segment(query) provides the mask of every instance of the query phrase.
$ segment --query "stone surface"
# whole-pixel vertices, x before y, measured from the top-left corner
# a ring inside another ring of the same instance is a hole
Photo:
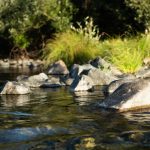
[[[72,83],[74,79],[69,77],[69,75],[62,77],[60,77],[61,82],[63,82],[66,86],[70,86]]]
[[[93,83],[93,85],[106,85],[115,80],[118,79],[118,78],[111,74],[109,74],[99,69],[92,69],[87,73],[87,77],[88,76],[92,79]]]
[[[138,79],[131,82],[125,83],[121,85],[111,94],[101,103],[99,104],[101,107],[110,108],[118,109],[120,111],[125,111],[129,110],[140,109],[150,107],[150,93],[149,95],[150,87],[150,80],[148,79]]]
[[[112,81],[110,84],[106,85],[103,89],[104,96],[107,96],[114,92],[120,85],[124,83],[131,82],[136,79],[135,76],[129,75],[125,76],[123,78],[116,80]]]
[[[60,60],[56,62],[51,65],[50,66],[48,69],[48,74],[55,75],[62,75],[69,74],[69,72],[65,63],[61,60]]]
[[[30,93],[30,88],[24,85],[17,82],[11,82],[9,81],[5,83],[1,88],[0,94],[26,94]]]
[[[137,72],[136,71],[135,76],[138,78],[150,78],[150,69],[148,68],[142,68]]]
[[[39,73],[41,74],[35,75],[28,77],[22,75],[17,77],[17,78],[19,82],[24,84],[25,85],[29,86],[30,87],[35,87],[33,88],[38,87],[39,87],[45,82],[48,80],[48,76],[44,73]]]
[[[122,72],[119,70],[114,66],[106,61],[100,57],[98,57],[94,59],[89,62],[91,65],[102,70],[106,72],[109,72],[114,75],[119,76],[117,75],[122,75]]]
[[[93,82],[91,78],[85,75],[80,76],[82,77],[76,77],[70,87],[70,90],[74,92],[81,91],[85,91],[89,90],[93,88]]]
[[[87,72],[92,69],[95,69],[95,67],[91,66],[93,65],[87,64],[82,65],[74,64],[71,69],[69,74],[71,78],[76,78],[76,77],[81,75],[81,73],[85,74],[82,72]]]
[[[61,81],[59,77],[51,77],[51,78],[43,83],[42,83],[40,87],[43,88],[52,88],[64,86],[65,84],[62,82]]]

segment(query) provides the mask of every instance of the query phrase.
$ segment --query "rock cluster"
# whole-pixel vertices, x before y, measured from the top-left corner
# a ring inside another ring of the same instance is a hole
[[[50,65],[46,74],[45,73],[41,73],[34,75],[30,76],[22,75],[18,76],[16,81],[11,82],[9,81],[2,85],[0,89],[0,94],[27,94],[31,92],[33,88],[54,88],[64,86],[70,86],[70,91],[75,92],[82,92],[86,93],[86,91],[92,91],[96,85],[100,85],[104,86],[103,91],[105,99],[97,104],[101,107],[115,109],[120,111],[124,111],[144,108],[150,106],[150,93],[149,95],[150,87],[150,68],[145,68],[140,70],[133,75],[126,75],[121,72],[114,66],[103,59],[98,57],[93,60],[89,61],[89,63],[81,65],[75,63],[69,71],[65,63],[61,60],[58,61]]]

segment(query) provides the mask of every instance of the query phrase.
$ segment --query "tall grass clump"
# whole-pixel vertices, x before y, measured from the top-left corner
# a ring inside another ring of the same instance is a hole
[[[139,49],[139,46],[138,39],[125,39],[118,38],[114,39],[110,39],[106,41],[103,43],[106,48],[107,46],[107,54],[109,54],[105,57],[115,65],[122,71],[125,73],[133,73],[137,71],[142,65],[144,54],[143,56],[143,51]]]
[[[146,57],[150,57],[150,33],[148,34],[145,35],[145,34],[140,37],[138,43],[138,48],[141,52],[142,50],[142,52],[145,58]]]
[[[82,64],[94,58],[98,55],[99,55],[99,50],[100,46],[98,34],[98,29],[93,24],[93,20],[90,18],[86,18],[85,20],[85,24],[84,28],[79,22],[78,24],[78,28],[73,27],[65,32],[59,33],[56,34],[54,39],[50,40],[46,45],[43,52],[44,59],[45,59],[47,64],[51,63],[60,59],[62,59],[67,65],[69,67],[74,63]]]

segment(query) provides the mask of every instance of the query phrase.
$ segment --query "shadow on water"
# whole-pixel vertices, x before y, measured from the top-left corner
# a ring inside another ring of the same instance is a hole
[[[138,112],[133,112],[119,113],[99,108],[95,104],[99,101],[104,99],[99,86],[94,92],[80,93],[71,93],[68,88],[64,87],[52,89],[53,88],[45,89],[33,89],[31,95],[6,95],[0,96],[0,150],[70,150],[137,150],[150,149],[150,111]]]

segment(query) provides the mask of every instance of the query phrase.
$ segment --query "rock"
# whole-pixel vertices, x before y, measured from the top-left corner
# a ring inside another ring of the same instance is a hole
[[[69,77],[69,74],[68,76],[60,77],[61,82],[63,82],[66,86],[70,86],[73,82],[74,79]]]
[[[69,72],[65,63],[61,60],[60,60],[56,62],[51,65],[48,70],[48,74],[55,75],[62,75],[69,74]]]
[[[150,57],[146,57],[145,59],[144,57],[143,63],[145,66],[150,67]]]
[[[90,61],[89,63],[93,66],[102,70],[106,72],[110,72],[112,74],[117,76],[122,75],[122,72],[120,71],[114,66],[106,61],[100,57],[99,57],[95,58],[95,59]]]
[[[111,74],[109,74],[105,72],[101,71],[103,70],[97,69],[91,69],[87,74],[87,76],[91,78],[93,82],[93,85],[106,85],[115,80],[118,79],[118,78]]]
[[[135,79],[136,79],[135,76],[129,75],[127,76],[124,77],[124,78],[112,81],[109,85],[106,85],[103,89],[104,96],[106,96],[106,97],[115,91],[120,85],[124,83],[131,82]]]
[[[20,76],[16,76],[18,77],[16,78],[18,82],[19,82],[23,80],[27,80],[28,78],[28,76],[26,75],[18,75]]]
[[[80,65],[76,64],[75,63],[71,69],[69,74],[71,78],[77,78],[75,77],[80,76],[81,73],[85,74],[82,72],[87,72],[92,69],[94,69],[96,68],[89,64]]]
[[[135,76],[138,78],[150,78],[150,69],[146,68],[141,68],[136,74],[135,72]]]
[[[41,85],[40,87],[43,88],[52,88],[64,86],[65,84],[62,82],[61,81],[59,77],[51,77],[51,78],[42,84]]]
[[[30,93],[30,91],[29,87],[26,86],[17,82],[11,82],[9,81],[5,83],[1,88],[0,94],[26,94]]]
[[[89,90],[93,88],[93,82],[91,78],[85,75],[80,76],[82,77],[76,77],[70,87],[70,90],[74,92],[81,91],[85,91]]]
[[[5,60],[0,60],[0,66],[3,68],[7,68],[11,65],[9,65],[9,60],[7,59],[3,59]]]
[[[38,87],[39,87],[45,82],[48,80],[48,76],[44,73],[39,73],[41,74],[30,76],[31,77],[22,76],[22,74],[19,78],[19,76],[17,77],[19,82],[24,84],[25,85],[29,86],[30,87],[35,87],[33,88]]]
[[[131,82],[125,83],[120,85],[115,91],[106,98],[103,102],[99,104],[101,107],[110,108],[116,109],[120,111],[124,111],[138,109],[146,108],[150,106],[150,93],[149,95],[150,87],[150,80],[148,79],[136,79],[138,80],[134,80]]]

